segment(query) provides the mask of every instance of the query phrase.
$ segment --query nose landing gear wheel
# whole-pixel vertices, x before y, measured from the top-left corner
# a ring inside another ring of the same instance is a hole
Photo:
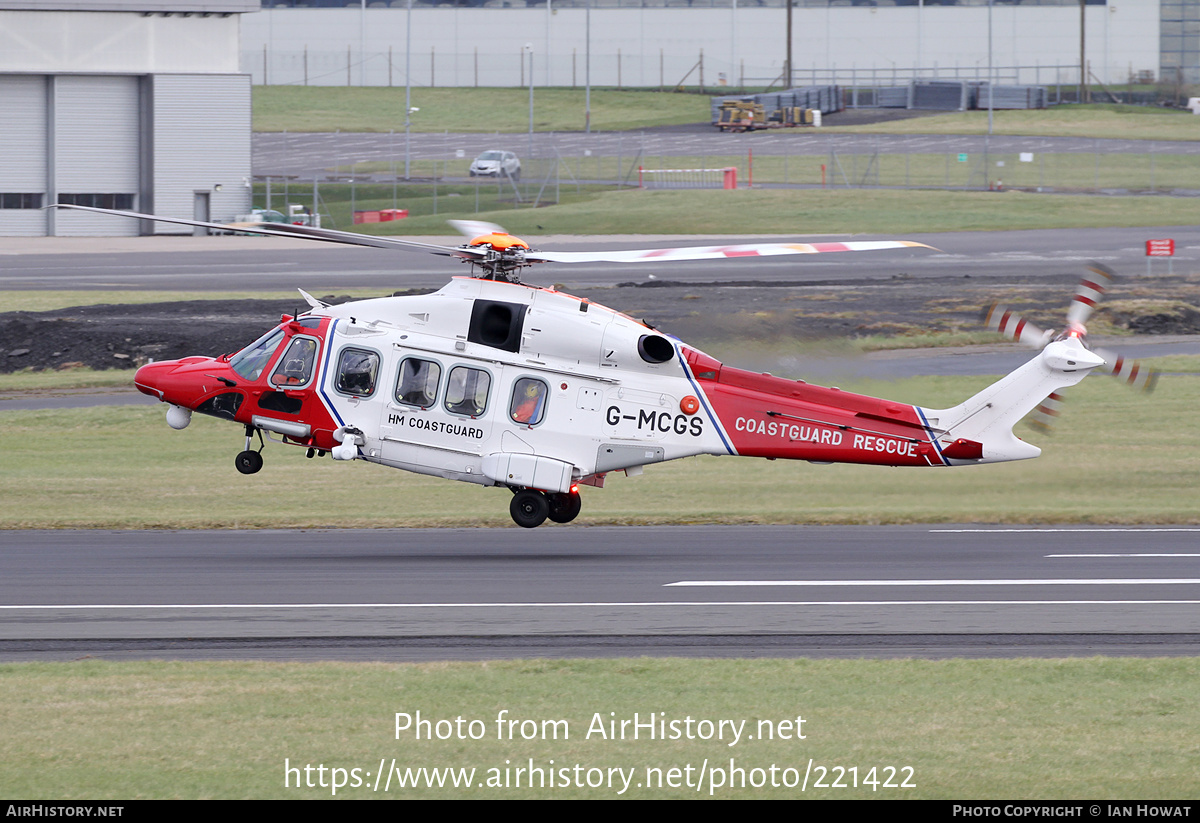
[[[256,473],[263,467],[263,458],[259,452],[248,449],[239,453],[235,459],[235,466],[240,473],[248,475]]]
[[[571,522],[577,517],[581,510],[581,499],[578,492],[569,493],[552,494],[549,498],[549,512],[548,516],[551,521],[562,524]]]
[[[545,495],[540,492],[526,489],[515,493],[510,504],[510,513],[515,523],[523,528],[534,528],[540,525],[546,520],[550,510],[550,504]]]

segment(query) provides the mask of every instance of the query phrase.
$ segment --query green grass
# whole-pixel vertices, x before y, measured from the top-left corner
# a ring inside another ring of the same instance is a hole
[[[1100,189],[1125,189],[1137,191],[1169,191],[1175,189],[1200,189],[1200,163],[1194,155],[1144,154],[1033,153],[1031,161],[1023,162],[1018,154],[990,153],[969,153],[965,162],[959,162],[957,149],[950,143],[944,153],[912,154],[843,154],[834,158],[827,156],[782,157],[755,155],[753,167],[754,182],[820,185],[824,165],[827,185],[834,187],[855,186],[928,187],[963,187],[986,188],[990,183],[1002,182],[1005,188],[1060,189],[1071,191],[1092,191]],[[740,180],[748,173],[746,157],[704,158],[717,166],[738,165]],[[685,158],[647,158],[667,169]]]
[[[1200,119],[1189,112],[1148,107],[1108,104],[1062,105],[1040,110],[993,111],[993,133],[1004,135],[1049,136],[1188,141],[1200,140]],[[922,134],[979,135],[987,133],[987,110],[950,113],[863,125],[829,128],[834,131],[863,134]]]
[[[611,475],[605,489],[583,488],[584,508],[577,524],[1005,522],[1200,523],[1193,492],[1200,484],[1200,430],[1191,423],[1200,400],[1200,382],[1193,377],[1164,377],[1152,398],[1121,390],[1106,378],[1095,376],[1068,392],[1069,403],[1057,432],[1046,437],[1019,426],[1020,434],[1045,449],[1040,459],[1000,465],[951,469],[896,469],[733,458],[696,458],[647,467],[643,478]],[[167,429],[160,406],[0,412],[0,448],[5,455],[5,471],[0,476],[0,528],[183,528],[469,526],[511,526],[506,497],[498,490],[428,478],[363,463],[339,464],[326,458],[306,461],[301,449],[269,444],[262,473],[240,476],[231,464],[242,445],[241,428],[197,414],[185,432]],[[936,408],[953,405],[988,384],[988,378],[941,377],[839,384],[844,388]],[[1196,362],[1176,358],[1171,370],[1198,371]],[[54,431],[54,449],[45,448],[46,431]]]
[[[45,371],[24,370],[0,375],[0,398],[23,392],[53,392],[65,390],[114,388],[132,388],[133,369],[119,369],[95,370],[86,368]]]
[[[536,203],[538,214],[546,214],[550,209],[589,203],[612,187],[562,185],[557,187],[552,182],[543,193],[539,202],[540,181],[523,181],[519,196],[510,185],[499,185],[493,180],[480,180],[469,183],[455,182],[392,185],[388,184],[369,184],[350,186],[346,184],[322,184],[319,189],[322,227],[371,234],[413,233],[407,229],[415,218],[426,217],[435,218],[423,225],[422,233],[432,235],[456,234],[445,224],[447,219],[496,212],[507,214],[517,210],[531,210]],[[409,212],[409,218],[380,224],[354,224],[353,212],[401,208]],[[311,205],[311,193],[294,187],[286,202]],[[265,193],[256,193],[255,205],[265,205]],[[273,191],[273,206],[285,201],[281,194]]]
[[[454,207],[443,197],[437,215],[419,214],[419,199],[400,203],[413,208],[413,218],[389,223],[355,226],[356,230],[370,234],[438,235],[446,233],[445,220],[452,217],[470,217],[495,222],[520,235],[603,234],[789,235],[848,233],[912,234],[930,232],[1175,225],[1188,222],[1191,211],[1173,199],[1153,197],[1115,197],[1051,196],[1013,192],[872,191],[830,190],[649,191],[608,191],[578,202],[534,210],[512,208],[474,213],[470,199],[459,198]]]
[[[620,788],[576,786],[576,765],[595,782],[617,767],[634,774],[624,798],[990,799],[1196,799],[1200,794],[1195,768],[1200,705],[1194,698],[1198,660],[1095,659],[990,661],[678,660],[634,659],[421,664],[103,663],[1,665],[0,795],[14,799],[269,798],[317,799],[334,797],[332,768],[342,769],[337,798],[617,798]],[[389,768],[474,768],[475,788],[373,789],[381,758]],[[634,719],[678,721],[681,739],[602,739],[593,723]],[[430,721],[472,722],[481,739],[417,739],[411,730],[396,731],[397,712]],[[561,778],[554,788],[512,788],[516,768],[531,764]],[[742,739],[698,739],[699,720],[744,722]],[[881,782],[889,765],[913,789],[861,786],[873,766]],[[536,739],[498,739],[496,719],[536,722],[523,728]],[[695,774],[706,765],[724,776],[724,787],[696,790]],[[639,785],[673,768],[679,769],[677,788]],[[728,786],[732,766],[763,787]],[[808,789],[771,787],[771,766],[777,782],[801,783],[812,760]],[[559,721],[559,736],[542,738],[541,721]],[[295,788],[309,764],[312,779],[327,786]],[[847,788],[817,788],[822,766],[827,786],[840,776]],[[789,739],[764,739],[780,722]]]
[[[405,96],[404,88],[255,86],[253,92],[253,129],[257,131],[322,132],[403,132]],[[995,134],[1188,141],[1200,139],[1200,119],[1185,112],[1149,107],[1108,104],[1060,105],[1043,110],[993,112],[993,130]],[[419,132],[492,132],[520,134],[529,130],[527,89],[511,88],[414,88],[411,104],[421,110],[412,116],[411,130]],[[593,130],[636,130],[655,126],[710,122],[709,95],[627,90],[593,89],[591,101]],[[855,126],[825,126],[829,130],[851,133],[977,135],[987,133],[987,111],[967,111]],[[584,127],[584,89],[536,88],[535,92],[534,131],[582,131]]]
[[[252,99],[254,131],[326,132],[341,131],[360,132],[404,132],[405,88],[254,86]],[[410,130],[418,132],[479,132],[526,133],[529,125],[527,88],[413,88],[411,103],[421,111],[412,114]],[[603,89],[591,90],[591,128],[598,131],[639,129],[659,125],[705,122],[710,118],[709,97],[701,95]],[[534,103],[534,131],[584,131],[585,89],[535,88]]]

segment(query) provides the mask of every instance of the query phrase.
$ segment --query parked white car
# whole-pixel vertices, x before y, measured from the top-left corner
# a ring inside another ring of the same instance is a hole
[[[513,152],[500,150],[488,150],[477,157],[472,163],[469,170],[470,176],[503,176],[510,177],[516,180],[520,180],[521,165],[519,160]]]

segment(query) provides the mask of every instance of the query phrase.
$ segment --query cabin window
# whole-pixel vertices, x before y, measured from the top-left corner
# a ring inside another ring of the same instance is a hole
[[[311,381],[318,348],[317,340],[305,337],[295,337],[279,360],[270,378],[269,382],[273,385],[285,388],[298,388],[306,385]]]
[[[339,392],[360,397],[366,397],[374,394],[380,363],[380,355],[374,351],[351,348],[342,350],[339,360],[336,387]]]
[[[543,381],[531,378],[521,378],[516,381],[509,409],[510,419],[517,423],[530,426],[534,426],[540,423],[544,415],[546,398],[548,393],[548,387]]]
[[[482,370],[464,366],[457,366],[450,371],[444,404],[447,411],[456,414],[477,417],[483,414],[486,409],[491,379],[490,375]]]
[[[397,402],[406,405],[428,408],[435,404],[440,381],[441,367],[437,362],[415,358],[406,358],[401,362],[395,397]]]
[[[249,381],[254,381],[259,378],[276,350],[283,340],[284,334],[282,329],[277,328],[234,355],[229,361],[232,369],[243,378]]]

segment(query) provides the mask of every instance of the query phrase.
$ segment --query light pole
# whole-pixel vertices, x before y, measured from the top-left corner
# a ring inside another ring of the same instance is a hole
[[[412,0],[408,0],[406,18],[406,63],[405,67],[406,81],[406,89],[405,106],[406,110],[405,121],[405,176],[406,180],[410,179],[410,123],[412,110],[411,103],[411,58]]]
[[[993,0],[988,0],[988,135],[993,134],[994,71],[993,66],[993,29],[992,24],[993,4]]]
[[[587,0],[585,23],[585,133],[590,133],[590,15],[592,0]]]
[[[783,82],[783,89],[786,90],[792,87],[792,62],[793,58],[792,49],[793,13],[793,0],[787,0],[785,29],[787,38],[785,64]]]
[[[411,154],[410,145],[411,147],[410,136],[411,115],[421,110],[417,107],[407,107],[405,119],[405,180],[410,179],[410,160]]]
[[[1086,7],[1085,0],[1079,0],[1080,16],[1080,72],[1079,103],[1085,103],[1090,102],[1090,97],[1088,86],[1085,40],[1086,30]]]
[[[988,73],[987,82],[988,104],[988,127],[984,145],[984,183],[991,190],[990,176],[991,172],[990,163],[990,137],[993,133],[994,87],[993,52],[993,0],[988,0]]]
[[[529,145],[527,156],[532,158],[533,150],[534,110],[533,54],[533,43],[526,43],[524,47],[529,56]]]

